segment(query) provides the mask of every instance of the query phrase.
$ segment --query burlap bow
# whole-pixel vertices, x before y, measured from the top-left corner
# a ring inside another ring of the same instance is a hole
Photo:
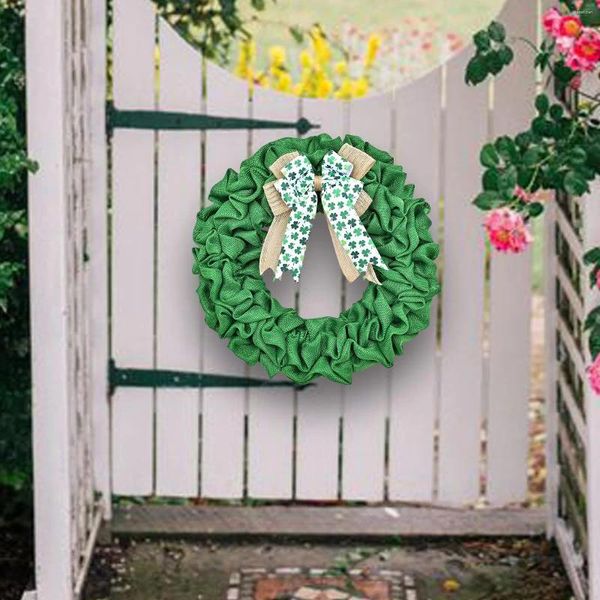
[[[319,191],[336,255],[342,272],[348,281],[353,282],[362,274],[365,279],[380,285],[373,266],[388,269],[359,218],[371,204],[372,199],[364,190],[361,180],[373,166],[375,160],[367,154],[348,144],[344,144],[338,153],[331,151],[323,159],[321,176],[315,175],[309,160],[297,152],[286,153],[271,165],[270,170],[278,179],[263,186],[265,194],[274,216],[273,220],[263,244],[259,266],[261,274],[268,269],[275,270],[275,279],[280,279],[284,271],[291,272],[295,281],[299,280],[308,239],[317,209]]]

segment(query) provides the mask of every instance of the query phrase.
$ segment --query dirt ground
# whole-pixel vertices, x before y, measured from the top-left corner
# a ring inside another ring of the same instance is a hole
[[[331,568],[337,561],[349,561],[358,548],[353,545],[315,545],[282,541],[276,544],[228,544],[152,541],[136,543],[132,541],[103,546],[97,549],[83,600],[225,600],[230,573],[245,567],[300,567]],[[373,546],[373,557],[355,565],[364,568],[395,569],[415,577],[419,600],[569,600],[571,596],[568,583],[554,546],[541,539],[463,540],[421,541],[412,539],[394,546]]]

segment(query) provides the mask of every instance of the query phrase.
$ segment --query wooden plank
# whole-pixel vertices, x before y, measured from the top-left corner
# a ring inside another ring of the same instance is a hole
[[[440,411],[439,472],[438,492],[440,501],[453,504],[463,504],[476,501],[479,496],[482,392],[482,351],[484,280],[484,239],[481,226],[482,216],[469,202],[480,189],[479,151],[487,136],[488,90],[486,84],[470,90],[464,87],[464,69],[471,54],[467,49],[447,64],[447,89],[444,137],[444,264],[442,306],[442,361]]]
[[[532,281],[532,252],[530,250],[517,257],[504,255],[492,250],[490,273],[490,335],[489,396],[487,448],[487,497],[492,506],[525,501],[527,493],[528,415],[528,403],[530,388],[530,329]],[[515,48],[516,54],[511,71],[503,74],[495,81],[492,125],[494,136],[511,135],[526,130],[532,117],[536,83],[535,72],[530,60],[530,50],[524,46]],[[499,18],[513,35],[535,40],[537,22],[537,3],[524,4],[518,0],[508,0]]]
[[[113,139],[112,275],[112,355],[120,367],[153,368],[154,320],[154,137],[153,132],[116,130]],[[151,4],[143,0],[115,0],[114,8],[113,77],[114,100],[118,108],[154,109],[154,70],[155,14]],[[153,394],[151,390],[119,389],[112,398],[112,461],[113,491],[117,494],[150,494],[153,490]]]
[[[342,499],[349,500],[381,501],[384,497],[385,481],[386,421],[388,415],[389,399],[390,373],[382,366],[373,366],[365,371],[354,375],[352,385],[344,389],[343,424],[342,481]],[[350,133],[361,136],[382,150],[390,151],[393,144],[392,131],[390,127],[392,120],[392,103],[390,94],[385,94],[350,103],[350,116],[349,123]],[[362,279],[346,286],[346,307],[357,301],[364,293],[365,283]],[[375,113],[380,116],[375,127],[372,117]]]
[[[69,141],[67,134],[72,124],[69,119],[67,75],[70,71],[64,44],[66,24],[65,3],[59,0],[32,0],[28,5],[29,13],[26,20],[27,96],[28,117],[27,121],[28,149],[44,167],[29,179],[29,246],[33,401],[32,405],[33,431],[36,586],[40,600],[56,598],[73,599],[74,576],[71,560],[75,540],[72,525],[75,476],[72,459],[71,407],[73,402],[69,359],[69,326],[71,309],[68,300],[71,283],[67,269],[67,254],[72,250],[68,243],[68,167],[66,158]]]
[[[337,499],[339,490],[339,443],[342,395],[342,385],[320,378],[315,386],[305,389],[297,397],[296,495],[298,499],[328,500]],[[304,318],[313,318],[323,316],[338,316],[342,306],[342,275],[334,253],[331,239],[323,215],[319,214],[310,237],[300,282],[299,295],[299,313]],[[302,104],[302,113],[305,118],[320,125],[319,133],[326,133],[335,138],[344,134],[344,105],[338,101],[306,100]]]
[[[197,371],[200,366],[201,335],[201,316],[195,292],[197,282],[191,271],[190,247],[195,218],[201,204],[201,138],[198,132],[160,132],[159,137],[158,158],[157,333],[157,368],[191,371]],[[169,496],[197,496],[199,488],[199,390],[157,389],[156,394],[156,494]],[[202,107],[202,64],[200,54],[179,36],[165,20],[161,19],[159,23],[160,57],[160,109],[198,113]]]
[[[293,497],[293,471],[295,392],[285,388],[274,388],[269,390],[251,389],[249,393],[248,422],[248,496],[258,498],[284,499]],[[256,87],[253,97],[253,116],[260,119],[264,118],[289,121],[295,121],[298,117],[298,98]],[[271,292],[284,306],[296,307],[297,284],[288,276],[277,282],[273,282],[271,270],[263,275]],[[284,136],[295,136],[295,130],[254,130],[253,135],[253,153],[265,144]],[[266,373],[260,365],[249,370],[253,376],[264,377]]]
[[[252,507],[230,506],[197,506],[140,505],[117,510],[111,532],[121,538],[172,537],[179,539],[183,537],[218,539],[271,539],[278,542],[283,538],[303,539],[309,541],[338,542],[345,539],[360,539],[368,542],[389,540],[401,536],[433,537],[448,536],[540,536],[544,530],[544,509],[509,509],[458,510],[433,507],[397,506],[391,507],[355,507],[260,506]]]
[[[390,416],[389,499],[430,503],[433,499],[434,467],[434,430],[436,417],[439,371],[437,357],[437,300],[432,303],[429,327],[408,344],[404,353],[397,361],[392,372],[392,382]],[[415,184],[415,197],[424,197],[431,204],[432,236],[437,240],[440,195],[441,97],[441,69],[437,69],[425,77],[396,91],[395,99],[396,113],[396,162],[402,165],[407,174],[407,183]]]
[[[600,441],[597,434],[600,429],[600,400],[588,384],[585,389],[585,405],[587,425],[587,455],[586,459],[588,487],[586,501],[587,509],[587,527],[590,543],[588,552],[589,572],[590,600],[596,600],[600,599],[600,529]],[[600,186],[596,180],[591,187],[591,193],[583,198],[584,246],[586,250],[600,246],[600,209],[598,203],[600,195]],[[600,305],[600,293],[597,288],[591,289],[585,286],[584,309],[587,314],[596,307]],[[592,358],[587,347],[585,354],[587,364],[591,364]]]
[[[216,498],[242,498],[244,491],[244,451],[246,392],[242,389],[204,389],[203,393],[202,410],[202,433],[201,492],[203,497]],[[206,194],[224,176],[227,169],[231,168],[238,171],[240,163],[248,156],[248,131],[209,132],[206,135],[205,176]],[[249,109],[247,84],[208,61],[206,67],[206,113],[226,116],[247,117]],[[203,370],[207,372],[244,375],[247,367],[227,347],[227,342],[210,329],[204,326],[203,361]]]
[[[109,519],[112,510],[110,464],[110,409],[106,368],[109,358],[108,335],[109,331],[108,314],[108,248],[107,203],[108,189],[106,123],[106,1],[100,0],[89,7],[90,15],[89,48],[90,74],[90,134],[91,142],[90,151],[91,165],[89,169],[90,187],[89,225],[88,229],[90,286],[91,386],[93,422],[94,489],[100,492],[102,507],[105,517]]]

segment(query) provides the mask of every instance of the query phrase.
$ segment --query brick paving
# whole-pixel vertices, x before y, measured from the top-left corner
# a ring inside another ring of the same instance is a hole
[[[291,600],[418,600],[414,578],[396,570],[374,570],[354,569],[349,572],[347,578],[328,574],[327,570],[322,568],[281,567],[276,569],[258,568],[244,568],[231,574],[225,600],[278,600],[284,598]]]

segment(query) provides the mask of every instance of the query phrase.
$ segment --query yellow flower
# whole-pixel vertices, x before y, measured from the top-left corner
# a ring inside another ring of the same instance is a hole
[[[284,47],[280,46],[272,46],[269,50],[270,63],[272,67],[277,68],[281,67],[285,64],[286,60],[286,51]]]
[[[356,98],[364,97],[368,93],[369,89],[369,82],[365,77],[361,77],[353,82],[353,96]]]
[[[353,87],[352,82],[349,78],[345,78],[338,89],[335,94],[335,99],[348,100],[353,97]]]
[[[284,92],[288,93],[292,91],[293,82],[290,74],[286,71],[282,71],[276,81],[274,88],[278,91]]]
[[[314,27],[311,33],[311,37],[312,45],[316,60],[319,64],[327,64],[331,59],[331,50],[327,41],[320,27]]]
[[[326,78],[322,78],[319,82],[317,86],[316,93],[317,98],[329,98],[333,90],[333,82]]]
[[[367,43],[367,47],[364,58],[364,64],[366,68],[370,68],[373,64],[376,58],[381,45],[381,37],[376,34],[371,34],[369,38]]]
[[[340,76],[346,76],[348,73],[348,66],[347,62],[343,61],[340,61],[335,64],[334,69],[336,73]]]
[[[245,79],[251,76],[252,66],[256,54],[256,50],[254,41],[250,39],[241,42],[239,50],[238,59],[235,69],[235,74]]]
[[[300,62],[301,66],[305,69],[309,69],[312,67],[313,63],[313,59],[309,51],[305,50],[303,50],[300,54]]]

